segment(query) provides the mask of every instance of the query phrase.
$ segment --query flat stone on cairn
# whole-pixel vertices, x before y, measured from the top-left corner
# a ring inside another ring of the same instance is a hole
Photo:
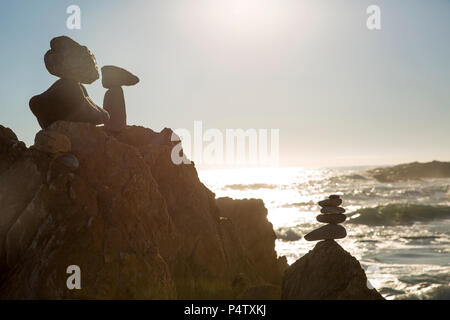
[[[339,225],[330,223],[323,226],[309,233],[305,236],[305,240],[310,241],[330,240],[337,239],[345,238],[346,236],[346,232],[345,228]]]
[[[317,216],[316,219],[318,222],[327,223],[338,224],[343,222],[346,220],[346,216],[343,214],[321,214]]]
[[[126,119],[126,108],[123,90],[121,86],[129,86],[137,84],[139,82],[139,78],[126,70],[115,66],[105,66],[101,68],[102,76],[102,85],[109,90],[105,93],[103,105],[104,109],[110,114],[110,120],[105,123],[105,130],[112,132],[120,132],[124,130],[127,124]]]
[[[102,76],[102,84],[104,88],[110,89],[115,87],[128,86],[133,86],[139,82],[139,78],[125,69],[116,66],[108,65],[110,66],[105,66],[101,68]]]
[[[319,202],[318,204],[322,207],[321,214],[316,217],[317,221],[323,223],[327,224],[307,234],[304,238],[308,241],[312,241],[329,240],[340,239],[345,238],[347,234],[346,229],[339,224],[345,221],[347,217],[342,213],[345,213],[345,209],[338,206],[342,204],[342,201],[338,195],[332,195],[327,199]]]
[[[328,207],[323,207],[320,212],[324,214],[341,214],[345,213],[345,209],[341,207],[336,207],[326,206]]]
[[[337,207],[342,204],[342,200],[339,198],[328,198],[330,199],[323,200],[318,203],[320,207]]]

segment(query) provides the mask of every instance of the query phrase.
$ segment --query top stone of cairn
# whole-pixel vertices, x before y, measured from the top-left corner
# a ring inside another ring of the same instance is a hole
[[[131,86],[136,84],[139,82],[139,78],[125,69],[115,66],[105,66],[101,68],[102,76],[102,83],[103,87],[108,89],[116,87],[125,86]]]
[[[339,207],[342,203],[342,199],[337,195],[331,195],[328,199],[318,202],[319,206],[323,207],[321,208],[328,207]]]
[[[87,47],[81,45],[67,36],[61,36],[52,39],[50,43],[51,49],[44,55],[44,61],[47,69],[51,74],[64,79],[73,80],[80,83],[89,84],[99,79],[99,72],[95,57]]]

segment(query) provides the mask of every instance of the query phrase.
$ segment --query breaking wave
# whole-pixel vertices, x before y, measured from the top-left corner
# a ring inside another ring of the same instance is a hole
[[[256,183],[254,184],[233,184],[224,186],[223,189],[234,190],[249,190],[268,189],[275,189],[280,187],[277,185],[260,183]]]
[[[348,223],[362,224],[374,226],[387,225],[408,225],[417,222],[423,222],[438,219],[450,219],[450,206],[436,206],[412,204],[391,204],[384,206],[380,206],[372,208],[363,208],[349,214],[349,218]]]
[[[413,293],[399,296],[398,299],[401,300],[450,300],[450,286],[446,285],[441,285],[437,286],[434,286],[430,289],[423,292],[417,293]]]
[[[282,240],[285,241],[296,241],[301,239],[303,237],[297,233],[297,232],[290,228],[281,228],[277,230],[276,229],[276,234],[277,238]]]

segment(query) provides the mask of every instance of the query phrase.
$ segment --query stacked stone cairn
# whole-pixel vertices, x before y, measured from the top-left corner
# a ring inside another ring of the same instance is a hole
[[[341,207],[342,201],[338,195],[331,195],[328,199],[321,201],[318,203],[321,208],[321,214],[316,217],[317,221],[323,223],[327,224],[309,233],[305,236],[305,240],[310,241],[330,240],[339,239],[345,238],[347,234],[345,228],[339,224],[344,222],[346,220],[345,209]]]
[[[83,84],[90,84],[99,79],[99,72],[95,57],[87,47],[79,44],[67,36],[62,36],[51,39],[50,48],[44,56],[45,65],[49,73],[60,78],[45,92],[31,98],[29,104],[31,111],[35,115],[42,130],[37,133],[35,140],[34,149],[48,156],[51,161],[46,181],[50,182],[61,174],[73,172],[79,168],[79,162],[76,156],[71,153],[71,142],[68,137],[52,129],[52,124],[58,121],[84,122],[96,125],[106,123],[110,118],[108,112],[95,104],[89,96]]]
[[[48,128],[53,123],[59,120],[77,122],[84,122],[91,123],[95,125],[102,124],[109,120],[109,113],[96,105],[89,96],[86,89],[82,84],[89,84],[99,79],[99,73],[95,57],[87,47],[79,44],[67,36],[60,36],[51,40],[50,44],[50,48],[44,56],[45,65],[49,73],[60,78],[48,90],[41,94],[31,98],[29,104],[31,110],[36,117],[42,129]]]

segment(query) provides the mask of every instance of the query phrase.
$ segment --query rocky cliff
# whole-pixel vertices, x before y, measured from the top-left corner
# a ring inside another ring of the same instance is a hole
[[[423,163],[415,162],[406,164],[402,164],[390,167],[379,168],[373,169],[368,171],[368,174],[380,182],[393,182],[409,180],[413,180],[431,178],[450,178],[450,162],[445,162],[433,161],[431,162]]]
[[[367,283],[367,278],[363,269],[357,259],[352,256],[333,240],[327,240],[317,243],[314,249],[299,259],[286,270],[283,281],[282,290],[282,298],[289,300],[303,300],[307,299],[324,300],[333,300],[337,299],[354,300],[380,300],[384,298],[374,289],[369,289]]]
[[[166,129],[159,133],[140,127],[128,127],[120,134],[110,135],[102,128],[91,124],[58,121],[50,126],[43,136],[57,144],[59,137],[66,136],[71,143],[60,141],[60,151],[70,152],[69,157],[61,158],[56,149],[55,153],[43,151],[42,143],[26,148],[8,128],[0,127],[0,297],[24,299],[207,299],[247,297],[277,298],[283,270],[287,267],[285,260],[277,258],[274,248],[274,232],[266,217],[267,212],[261,200],[237,201],[229,199],[216,200],[215,195],[200,182],[194,165],[174,165],[170,158],[173,142],[169,141],[173,131]],[[81,270],[81,290],[68,290],[66,269],[69,265],[78,265]]]

